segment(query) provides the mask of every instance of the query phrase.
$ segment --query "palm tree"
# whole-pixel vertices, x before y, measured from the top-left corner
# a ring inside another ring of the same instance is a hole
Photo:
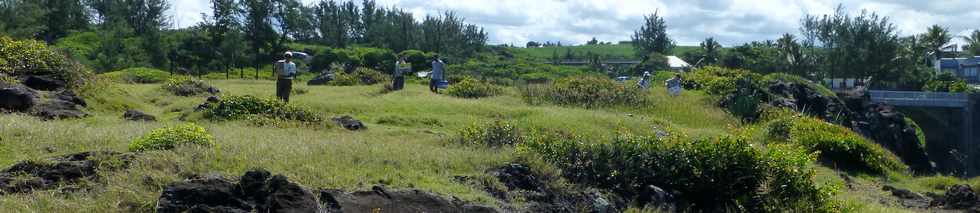
[[[778,50],[780,55],[785,61],[783,61],[785,71],[800,75],[802,75],[803,68],[802,67],[806,61],[805,56],[802,45],[798,43],[794,35],[787,33],[780,38],[776,41],[776,46]]]
[[[712,64],[716,64],[719,58],[719,52],[722,47],[716,40],[710,37],[704,40],[700,45],[704,54],[702,60],[703,64],[709,65]]]
[[[943,50],[946,45],[952,41],[952,37],[947,29],[942,27],[938,25],[934,25],[929,27],[927,31],[923,36],[923,43],[930,49],[928,50],[934,52],[935,59],[941,59],[943,56]]]
[[[967,43],[964,47],[964,52],[968,52],[974,56],[980,56],[980,30],[975,30],[968,36],[961,36]]]

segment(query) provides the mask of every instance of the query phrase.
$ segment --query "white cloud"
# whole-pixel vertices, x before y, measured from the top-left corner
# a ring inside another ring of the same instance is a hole
[[[378,0],[379,4],[388,7],[395,6],[414,13],[418,17],[429,15],[438,15],[447,10],[454,11],[471,23],[485,27],[490,34],[490,43],[522,45],[528,41],[561,41],[565,43],[582,43],[594,37],[604,41],[615,41],[628,40],[633,31],[642,24],[643,15],[658,11],[664,16],[669,28],[669,34],[681,45],[695,45],[706,37],[714,37],[727,46],[758,40],[774,39],[784,33],[798,33],[799,19],[806,14],[830,14],[840,1],[850,12],[857,13],[863,8],[891,18],[903,35],[921,33],[930,25],[937,24],[949,28],[952,33],[962,35],[980,26],[969,20],[980,20],[980,11],[975,10],[980,5],[973,0],[946,0],[941,3],[917,0],[688,0],[523,0]],[[209,0],[173,0],[174,23],[182,27],[193,25],[201,20],[201,13],[209,13]],[[302,0],[311,3],[319,0]]]

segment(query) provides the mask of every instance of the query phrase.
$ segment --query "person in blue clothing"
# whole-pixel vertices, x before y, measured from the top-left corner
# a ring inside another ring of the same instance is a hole
[[[432,62],[432,71],[430,74],[430,78],[431,78],[429,86],[431,91],[434,93],[438,93],[439,83],[444,80],[445,68],[445,64],[442,60],[438,54],[433,57],[435,58]]]
[[[277,83],[276,94],[279,98],[285,102],[289,103],[289,98],[292,88],[292,81],[297,74],[297,69],[296,65],[293,61],[293,54],[290,52],[286,52],[284,55],[284,59],[277,62],[275,67],[277,72]]]

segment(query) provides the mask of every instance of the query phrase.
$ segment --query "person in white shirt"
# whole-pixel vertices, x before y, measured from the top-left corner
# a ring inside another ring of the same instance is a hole
[[[681,86],[682,81],[681,76],[680,74],[676,74],[673,78],[669,79],[665,82],[665,85],[667,89],[670,96],[679,96],[682,90],[682,84]]]
[[[283,55],[285,59],[277,62],[275,67],[277,70],[277,83],[276,94],[279,98],[285,102],[289,103],[289,98],[292,88],[292,81],[297,74],[297,69],[296,65],[293,61],[293,56],[291,52],[287,52]]]
[[[651,75],[649,71],[646,71],[638,82],[638,87],[642,89],[647,89],[650,87]]]
[[[393,74],[394,80],[392,86],[393,90],[401,90],[404,85],[404,73],[408,73],[412,72],[412,68],[410,63],[406,62],[406,58],[403,56],[397,60],[395,70]]]

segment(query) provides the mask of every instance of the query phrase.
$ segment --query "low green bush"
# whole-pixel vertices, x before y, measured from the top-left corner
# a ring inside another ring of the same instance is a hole
[[[844,127],[826,122],[820,119],[803,116],[794,116],[771,120],[768,124],[769,136],[780,141],[784,141],[802,146],[813,152],[818,152],[821,160],[832,164],[840,168],[873,174],[884,174],[889,171],[905,171],[908,167],[899,160],[894,154],[875,143]]]
[[[546,102],[561,105],[577,106],[581,107],[590,108],[613,106],[636,106],[643,105],[649,102],[647,92],[635,86],[619,83],[611,79],[605,77],[591,76],[576,76],[574,77],[567,77],[547,85],[532,85],[523,89],[523,97],[529,104],[535,104]]]
[[[952,92],[956,93],[969,92],[972,90],[965,81],[961,78],[957,77],[953,74],[949,72],[944,72],[934,77],[925,83],[927,84],[922,88],[923,91],[938,92]]]
[[[662,139],[654,137],[623,135],[609,141],[592,141],[573,135],[545,135],[534,135],[519,147],[520,151],[538,154],[561,169],[563,176],[574,182],[610,190],[628,198],[639,195],[645,186],[654,185],[669,191],[679,191],[678,197],[696,211],[712,212],[725,211],[766,212],[799,211],[804,212],[835,212],[830,198],[833,188],[818,186],[813,180],[815,173],[809,165],[815,157],[790,146],[772,146],[763,151],[749,144],[745,139],[737,137],[725,137],[713,139],[689,139],[677,137]]]
[[[330,81],[327,85],[338,86],[347,86],[368,85],[372,85],[385,82],[391,82],[391,77],[376,70],[371,69],[367,68],[358,68],[351,73],[346,73],[342,71],[336,71],[334,80]]]
[[[207,93],[209,88],[212,87],[200,80],[195,80],[189,77],[185,76],[176,76],[168,79],[166,83],[162,86],[164,90],[171,92],[175,95],[182,96],[193,96],[202,94]]]
[[[246,120],[255,121],[259,124],[273,124],[277,121],[296,121],[308,123],[322,123],[324,120],[321,116],[306,109],[291,105],[279,100],[261,98],[245,95],[247,96],[228,96],[222,97],[218,103],[214,103],[204,110],[204,117],[213,120]]]
[[[713,95],[727,95],[735,92],[737,88],[737,81],[741,79],[748,79],[754,83],[758,82],[763,79],[761,75],[745,70],[722,68],[723,67],[708,66],[689,72],[682,74],[682,84],[685,89],[696,90],[703,90],[707,93]]]
[[[503,90],[499,87],[488,83],[482,82],[472,78],[464,78],[463,80],[449,86],[446,93],[452,96],[463,98],[481,98],[493,96],[500,94]]]
[[[460,130],[459,134],[456,140],[460,144],[485,146],[494,147],[511,146],[523,143],[526,139],[526,137],[517,126],[510,122],[500,120],[496,120],[489,123],[471,125]]]
[[[192,123],[188,123],[181,125],[156,129],[147,134],[142,137],[132,141],[128,146],[129,150],[137,152],[153,150],[168,150],[183,145],[193,144],[206,146],[210,146],[214,145],[214,137],[210,135],[205,128]]]
[[[67,58],[53,49],[48,47],[43,41],[29,40],[17,40],[4,36],[0,36],[0,73],[10,76],[35,75],[50,75],[59,79],[69,82],[69,87],[76,88],[82,86],[84,79],[91,77],[92,72],[83,66]]]
[[[130,68],[118,71],[101,74],[102,76],[114,81],[128,83],[144,83],[142,84],[161,83],[167,81],[171,77],[169,73],[161,70],[150,68],[138,67],[140,68]]]

